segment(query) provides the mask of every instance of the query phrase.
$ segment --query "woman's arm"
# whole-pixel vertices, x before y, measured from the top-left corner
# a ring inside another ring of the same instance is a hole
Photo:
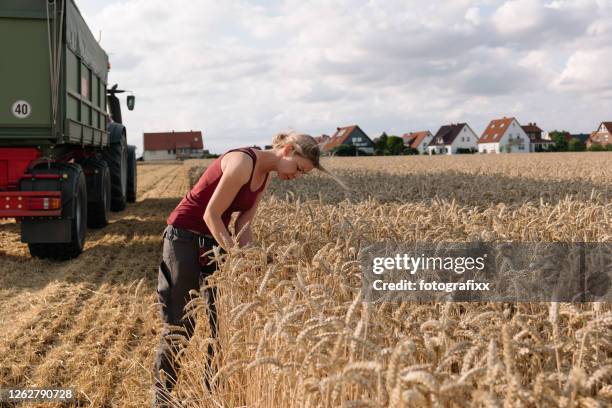
[[[245,230],[239,238],[239,246],[242,247],[248,244],[252,241],[252,234],[251,223],[257,210],[259,203],[264,195],[271,178],[269,176],[267,182],[266,180],[266,185],[258,195],[255,202],[252,207],[248,210],[240,214],[236,221],[235,230],[237,234],[246,226]]]
[[[215,239],[226,252],[235,244],[228,230],[223,223],[221,216],[229,207],[241,188],[249,179],[252,167],[253,167],[252,159],[238,152],[231,152],[224,157],[222,165],[222,176],[206,208],[203,219],[211,233]]]

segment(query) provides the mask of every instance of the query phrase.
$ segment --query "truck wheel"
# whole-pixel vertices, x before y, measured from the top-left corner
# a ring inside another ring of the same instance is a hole
[[[111,178],[111,211],[121,211],[125,209],[127,199],[126,195],[127,191],[128,153],[126,138],[124,134],[117,143],[111,143],[103,152],[103,157],[107,162],[109,167]]]
[[[101,172],[101,178],[102,182],[100,186],[96,186],[100,191],[95,195],[102,198],[98,201],[88,203],[88,215],[87,224],[89,228],[104,228],[108,223],[110,218],[111,204],[111,178],[109,168],[107,164],[104,160],[97,160],[92,166]]]
[[[136,202],[137,184],[137,174],[136,151],[136,147],[134,146],[128,145],[128,160],[127,189],[127,195],[126,193],[127,202],[132,203]]]
[[[31,255],[35,257],[62,261],[71,259],[76,257],[82,253],[84,246],[86,234],[87,216],[87,188],[85,175],[79,165],[78,171],[77,191],[75,191],[73,197],[75,208],[74,215],[71,220],[71,241],[67,243],[32,243],[28,244]]]

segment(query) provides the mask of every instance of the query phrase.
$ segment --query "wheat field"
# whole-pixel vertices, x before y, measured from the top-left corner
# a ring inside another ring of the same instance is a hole
[[[612,309],[608,303],[389,303],[374,305],[363,301],[358,253],[365,243],[386,239],[440,242],[481,240],[612,242],[612,153],[558,154],[471,156],[337,158],[325,159],[322,163],[353,188],[347,194],[325,175],[313,174],[289,183],[274,179],[253,223],[254,244],[218,257],[221,265],[212,282],[219,288],[219,339],[209,339],[205,303],[197,296],[188,306],[199,322],[191,342],[180,353],[182,368],[176,390],[177,406],[192,407],[558,407],[603,407],[612,405]],[[0,227],[0,386],[73,386],[79,394],[74,406],[101,407],[137,407],[150,406],[153,358],[161,329],[155,290],[165,218],[210,162],[193,160],[181,164],[139,165],[139,202],[114,217],[107,229],[89,232],[86,252],[75,261],[60,263],[29,259],[26,245],[19,243],[18,224],[2,220]],[[204,364],[208,343],[215,346],[215,372],[207,371]],[[206,391],[203,376],[213,377],[213,392]]]

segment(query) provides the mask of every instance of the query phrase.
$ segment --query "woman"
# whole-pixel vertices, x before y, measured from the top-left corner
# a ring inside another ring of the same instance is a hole
[[[189,290],[199,290],[201,282],[216,270],[216,265],[206,257],[199,260],[200,254],[210,250],[214,246],[219,246],[226,251],[236,244],[243,246],[252,241],[251,223],[261,199],[269,183],[269,173],[274,171],[281,180],[294,180],[316,168],[329,174],[319,163],[320,152],[316,141],[310,136],[293,132],[277,134],[272,140],[273,149],[263,151],[251,148],[232,149],[214,161],[206,170],[194,187],[183,199],[167,219],[167,226],[163,235],[163,259],[160,264],[158,276],[158,295],[162,308],[161,313],[164,325],[160,346],[155,363],[156,401],[162,403],[170,399],[170,393],[176,381],[178,365],[172,356],[179,350],[165,337],[169,334],[181,334],[189,339],[193,333],[195,323],[192,319],[184,317],[184,307],[189,300]],[[216,321],[215,292],[208,288],[209,318],[212,337],[216,337]],[[239,212],[235,225],[235,232],[244,230],[236,243],[227,228],[233,212]],[[183,327],[182,333],[171,330],[170,325]],[[212,346],[209,346],[208,364],[212,358]],[[160,378],[163,369],[166,378]]]

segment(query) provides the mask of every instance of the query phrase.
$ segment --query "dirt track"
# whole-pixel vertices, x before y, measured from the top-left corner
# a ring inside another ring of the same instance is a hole
[[[71,386],[81,391],[78,406],[112,407],[140,407],[150,405],[151,367],[161,325],[156,304],[157,265],[160,254],[160,237],[166,218],[189,186],[185,173],[186,165],[139,165],[138,201],[120,213],[112,213],[111,224],[101,230],[88,230],[85,253],[77,259],[61,263],[32,259],[25,244],[20,243],[19,225],[11,221],[0,221],[0,358],[0,388],[15,387],[32,387]]]

